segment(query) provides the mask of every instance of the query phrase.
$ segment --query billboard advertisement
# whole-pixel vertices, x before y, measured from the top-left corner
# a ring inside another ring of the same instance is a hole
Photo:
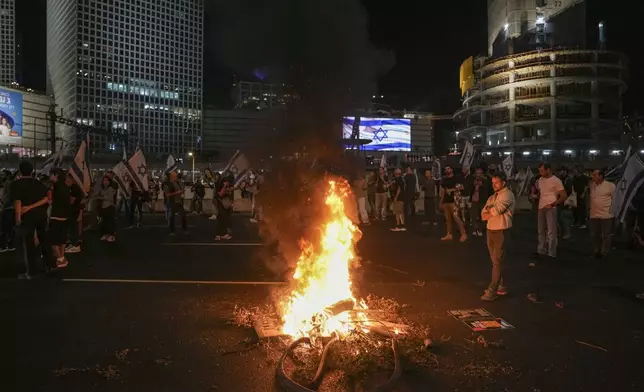
[[[343,117],[343,139],[350,139],[355,125],[359,130],[359,138],[370,140],[372,142],[361,147],[367,151],[411,151],[411,119],[399,118],[380,118],[358,117],[357,122],[355,117]]]
[[[23,100],[22,93],[8,90],[0,88],[0,143],[5,144],[20,144],[22,136],[22,122]]]

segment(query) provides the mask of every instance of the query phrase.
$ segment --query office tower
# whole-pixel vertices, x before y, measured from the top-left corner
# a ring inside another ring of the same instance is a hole
[[[48,92],[55,95],[58,113],[81,124],[111,130],[113,135],[96,135],[92,137],[94,149],[99,151],[120,150],[121,141],[127,140],[127,148],[131,150],[138,146],[151,153],[166,154],[183,154],[201,149],[201,136],[203,36],[203,0],[47,0],[47,74]],[[81,136],[73,127],[63,127],[62,137],[76,143]]]
[[[16,74],[16,50],[15,46],[16,42],[15,15],[15,0],[0,0],[0,43],[1,47],[0,58],[0,84],[7,85],[11,84],[15,82]]]

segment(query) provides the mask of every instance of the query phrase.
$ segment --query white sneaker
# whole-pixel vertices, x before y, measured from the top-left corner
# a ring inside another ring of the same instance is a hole
[[[398,229],[400,230],[398,231],[407,231],[406,227],[402,227]]]
[[[395,232],[401,231],[402,230],[398,227],[393,227],[395,228],[391,228],[390,231]]]
[[[214,214],[210,216],[209,219],[210,220],[215,220],[217,219],[217,215],[214,215]]]
[[[73,246],[69,245],[65,250],[65,253],[70,253],[68,254],[77,253],[81,252],[81,250],[80,246]]]

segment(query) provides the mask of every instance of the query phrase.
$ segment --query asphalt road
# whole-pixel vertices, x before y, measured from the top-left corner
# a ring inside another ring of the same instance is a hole
[[[13,279],[18,270],[13,254],[0,254],[0,345],[3,365],[0,369],[0,391],[273,391],[275,367],[260,349],[225,355],[253,332],[228,323],[236,305],[249,307],[266,304],[283,279],[264,264],[268,253],[246,215],[234,216],[234,240],[225,245],[213,245],[214,222],[198,216],[189,216],[190,234],[167,237],[162,216],[146,216],[147,228],[119,232],[116,244],[101,243],[96,233],[88,231],[82,253],[69,256],[70,266],[55,278],[26,282]],[[487,284],[491,270],[483,239],[476,238],[466,243],[441,243],[439,230],[415,223],[407,233],[391,233],[383,222],[365,228],[358,250],[364,261],[364,277],[356,284],[361,295],[372,293],[407,304],[406,315],[413,321],[431,326],[433,337],[444,337],[436,349],[438,363],[421,374],[404,374],[399,391],[644,391],[644,376],[641,367],[644,350],[644,302],[633,298],[636,291],[644,291],[644,254],[618,250],[612,257],[597,264],[589,260],[585,231],[573,231],[574,239],[562,244],[557,264],[527,267],[536,245],[534,218],[529,214],[517,216],[505,272],[510,295],[489,304],[478,299]],[[482,307],[513,325],[515,329],[480,333],[489,341],[502,341],[503,348],[487,348],[474,342],[479,336],[446,314],[448,310]],[[538,291],[541,303],[528,302],[526,294]],[[206,281],[210,284],[161,283],[157,281]],[[137,282],[103,282],[99,280],[137,280]]]

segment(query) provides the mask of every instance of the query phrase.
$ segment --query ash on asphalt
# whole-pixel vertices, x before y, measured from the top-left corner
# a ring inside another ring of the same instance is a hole
[[[473,239],[465,244],[440,242],[441,230],[418,224],[405,233],[391,233],[382,221],[366,228],[358,249],[365,266],[355,285],[362,296],[371,293],[403,303],[406,318],[430,326],[436,360],[427,368],[405,373],[399,391],[439,390],[484,391],[644,391],[644,376],[639,368],[644,350],[644,305],[627,294],[644,289],[642,255],[620,251],[599,265],[591,265],[585,254],[585,231],[574,232],[574,240],[562,244],[558,265],[527,267],[536,242],[533,216],[518,215],[508,253],[506,275],[511,295],[491,303],[482,303],[478,298],[489,281],[490,267],[483,239]],[[264,286],[133,283],[82,283],[48,279],[24,282],[12,278],[19,269],[14,255],[3,254],[0,269],[3,279],[0,288],[0,339],[5,366],[0,367],[0,390],[49,391],[211,391],[273,391],[275,365],[261,348],[225,356],[253,337],[253,331],[230,324],[235,306],[252,307],[269,303],[276,287]],[[243,281],[276,281],[284,278],[264,265],[265,250],[256,246],[165,246],[161,243],[213,242],[214,222],[201,217],[189,216],[190,234],[170,238],[162,227],[163,217],[145,217],[151,228],[119,232],[116,244],[99,243],[96,233],[87,232],[82,254],[70,255],[70,267],[58,273],[58,278]],[[483,307],[515,326],[514,330],[475,333],[446,314],[448,310]],[[242,214],[234,217],[234,242],[260,242],[253,225]],[[544,303],[534,304],[524,298],[536,290]],[[478,336],[498,344],[498,348],[483,347]]]

